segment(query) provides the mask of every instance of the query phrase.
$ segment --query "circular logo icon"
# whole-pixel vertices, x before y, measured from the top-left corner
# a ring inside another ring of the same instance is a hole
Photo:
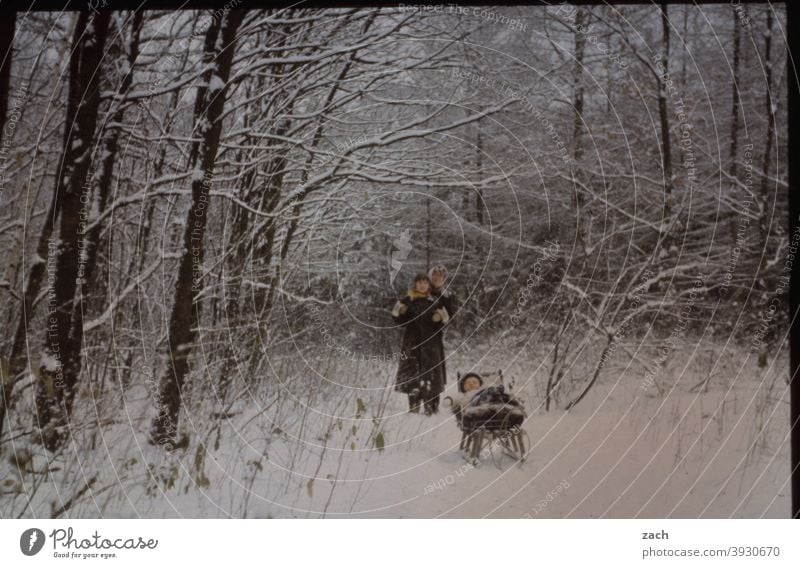
[[[20,538],[20,548],[23,554],[27,556],[33,556],[40,552],[45,543],[45,533],[40,529],[34,527],[23,532]]]

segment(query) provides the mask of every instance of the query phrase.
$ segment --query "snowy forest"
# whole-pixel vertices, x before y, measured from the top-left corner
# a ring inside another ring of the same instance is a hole
[[[0,13],[0,312],[5,332],[0,338],[0,518],[160,517],[471,517],[789,517],[787,283],[800,237],[787,231],[786,55],[783,5],[467,6],[451,5],[336,8],[237,9],[235,0],[217,10]],[[439,413],[414,413],[395,381],[406,352],[392,306],[436,266],[447,267],[447,290],[457,301],[442,332],[446,377]],[[496,377],[524,406],[525,460],[514,460],[490,446],[478,461],[463,460],[462,431],[448,405],[468,371]]]

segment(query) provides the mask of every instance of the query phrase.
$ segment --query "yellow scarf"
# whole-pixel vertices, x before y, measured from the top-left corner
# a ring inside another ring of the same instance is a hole
[[[424,294],[420,292],[419,292],[415,289],[411,289],[409,290],[408,291],[408,296],[411,300],[415,300],[421,298],[427,298],[430,296],[430,292]]]

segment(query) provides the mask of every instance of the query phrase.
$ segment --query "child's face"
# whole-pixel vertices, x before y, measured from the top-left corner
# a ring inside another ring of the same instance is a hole
[[[415,282],[415,287],[418,292],[423,293],[423,294],[428,292],[429,288],[429,284],[427,280],[419,280]]]
[[[471,392],[469,391],[477,390],[481,385],[480,381],[475,377],[468,377],[464,382],[464,388],[466,392]]]

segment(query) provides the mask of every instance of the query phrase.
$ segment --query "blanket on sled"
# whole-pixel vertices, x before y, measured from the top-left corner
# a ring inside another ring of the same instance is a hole
[[[481,428],[492,430],[505,430],[520,427],[526,418],[525,411],[520,401],[507,393],[502,385],[498,385],[479,390],[461,412],[461,426],[463,430],[472,431]]]

